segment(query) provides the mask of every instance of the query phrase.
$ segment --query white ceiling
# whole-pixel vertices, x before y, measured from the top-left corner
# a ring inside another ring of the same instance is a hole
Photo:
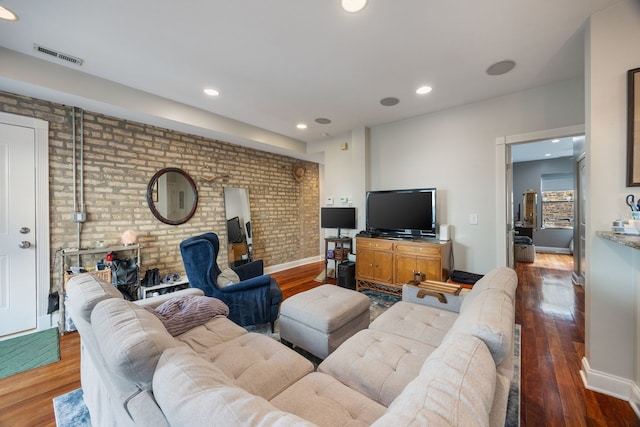
[[[0,46],[89,74],[308,143],[326,140],[324,133],[337,137],[362,126],[374,126],[584,75],[583,25],[591,14],[619,0],[563,0],[559,1],[467,0],[437,2],[421,0],[372,0],[362,12],[352,15],[341,10],[338,0],[310,0],[302,1],[194,0],[183,3],[165,0],[56,1],[0,0],[20,17],[17,22],[0,21]],[[71,65],[35,52],[32,44],[36,43],[85,60],[82,66]],[[489,76],[484,72],[490,64],[507,58],[516,61],[516,69],[502,76]],[[398,105],[391,107],[380,106],[379,99],[392,96],[401,99]],[[12,90],[11,82],[22,77],[2,75],[2,90]],[[202,93],[204,87],[216,87],[221,95],[212,99]],[[430,94],[417,96],[415,90],[426,83],[434,88]],[[331,119],[332,123],[323,125],[313,121],[319,117]],[[308,123],[308,130],[295,129],[299,122]]]
[[[584,145],[584,135],[560,138],[511,145],[511,155],[513,163],[532,161],[553,159],[558,158],[572,157],[574,152],[574,144]]]

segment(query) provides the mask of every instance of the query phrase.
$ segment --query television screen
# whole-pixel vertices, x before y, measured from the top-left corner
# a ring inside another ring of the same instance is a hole
[[[367,193],[367,199],[366,203],[367,231],[384,234],[399,235],[413,235],[435,237],[436,233],[436,188],[431,188],[420,189],[383,191],[371,191]]]
[[[356,229],[356,211],[355,207],[321,207],[321,228],[350,229]]]

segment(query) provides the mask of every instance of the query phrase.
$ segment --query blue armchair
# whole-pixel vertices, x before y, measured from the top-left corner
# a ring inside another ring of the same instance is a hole
[[[279,314],[279,306],[283,299],[282,292],[276,281],[264,273],[262,259],[232,268],[238,275],[241,281],[231,285],[219,288],[216,283],[221,271],[217,263],[217,258],[219,251],[219,240],[216,234],[210,232],[189,238],[180,243],[180,249],[187,276],[191,286],[202,289],[206,295],[220,299],[229,306],[229,319],[242,326],[270,323],[272,332],[274,328],[274,324]]]

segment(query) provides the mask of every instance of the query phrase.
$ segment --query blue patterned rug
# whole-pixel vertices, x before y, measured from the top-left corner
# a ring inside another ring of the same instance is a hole
[[[82,389],[78,389],[54,398],[53,402],[56,424],[59,427],[91,427],[91,422],[89,412],[84,402]]]
[[[88,410],[84,403],[82,389],[78,389],[53,399],[54,410],[56,417],[56,423],[58,427],[91,427],[91,423]],[[514,376],[512,380],[507,408],[505,427],[520,427],[520,339],[521,329],[520,325],[516,324],[514,338]],[[401,299],[398,297],[373,291],[365,290],[361,292],[371,299],[370,315],[371,321]],[[250,332],[255,332],[270,336],[279,341],[279,333],[276,322],[276,333],[271,333],[269,324],[252,326],[247,328]]]

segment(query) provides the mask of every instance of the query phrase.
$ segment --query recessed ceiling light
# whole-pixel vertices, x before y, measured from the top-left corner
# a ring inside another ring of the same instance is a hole
[[[320,134],[322,137],[328,137],[331,135],[328,133],[324,132]]]
[[[315,121],[316,123],[321,124],[330,124],[331,122],[331,120],[327,118],[316,118]]]
[[[416,93],[421,95],[429,93],[432,91],[432,87],[428,86],[421,86],[423,87],[419,87],[416,91]]]
[[[3,6],[0,6],[0,19],[3,19],[9,21],[17,21],[18,19],[17,15],[7,8]]]
[[[381,104],[384,106],[394,106],[398,104],[399,103],[399,99],[395,97],[387,97],[380,100],[380,104]]]
[[[202,91],[206,94],[210,96],[219,96],[219,91],[215,89],[211,88],[206,88]]]
[[[561,141],[558,139],[554,139],[550,141],[553,143],[558,143]]]
[[[547,157],[551,157],[551,153],[547,153],[543,156]]]
[[[297,128],[302,130],[307,129],[307,125],[303,123],[300,123],[296,125]]]
[[[353,13],[361,11],[366,5],[367,4],[367,0],[341,0],[341,5],[344,10],[348,12]]]
[[[490,66],[486,71],[487,75],[495,76],[504,74],[512,70],[516,65],[515,61],[511,60],[505,60],[496,63]]]

